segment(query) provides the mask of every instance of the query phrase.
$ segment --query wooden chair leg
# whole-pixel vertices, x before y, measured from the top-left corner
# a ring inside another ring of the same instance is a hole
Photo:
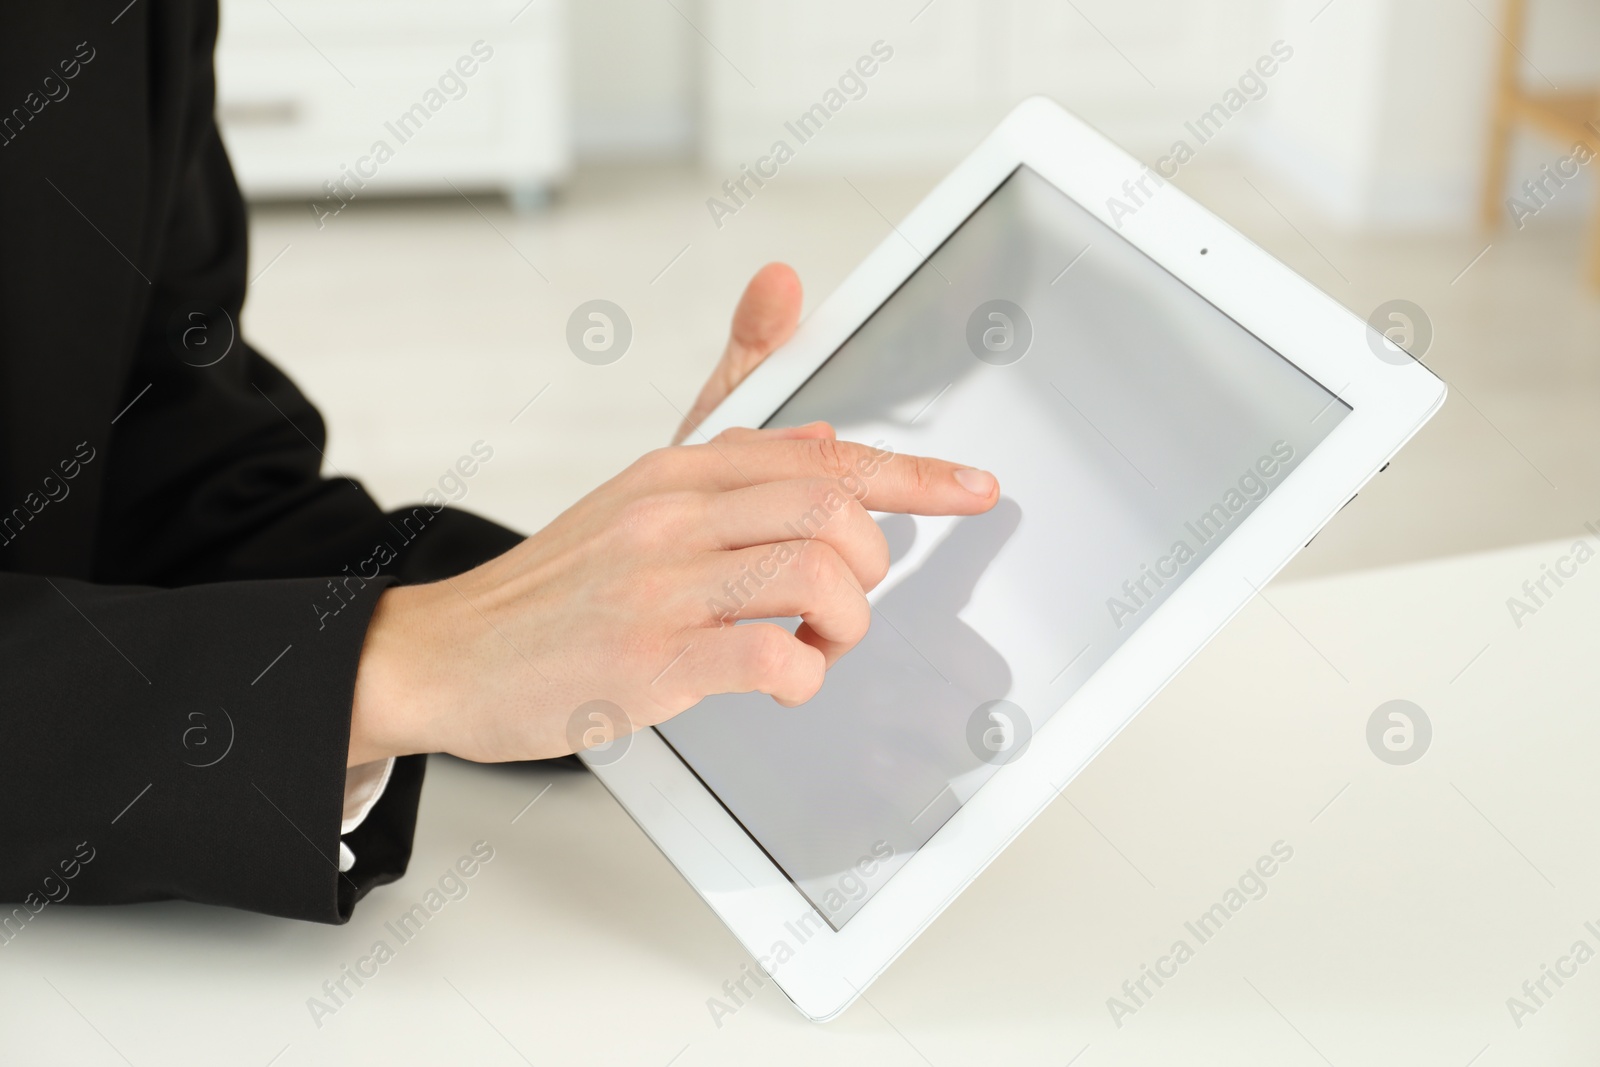
[[[1588,276],[1591,285],[1596,291],[1600,291],[1600,196],[1597,196],[1593,215],[1589,224]]]
[[[1517,44],[1523,39],[1526,14],[1526,0],[1505,0],[1503,11],[1504,28],[1500,31],[1501,41],[1496,73],[1490,132],[1487,148],[1480,214],[1483,225],[1493,228],[1500,223],[1502,216],[1502,195],[1509,165],[1510,142],[1515,119],[1515,105],[1520,92],[1520,55]]]
[[[1488,140],[1480,210],[1480,219],[1483,226],[1491,229],[1499,226],[1504,218],[1503,192],[1509,165],[1510,148],[1513,123],[1502,92],[1497,95]]]

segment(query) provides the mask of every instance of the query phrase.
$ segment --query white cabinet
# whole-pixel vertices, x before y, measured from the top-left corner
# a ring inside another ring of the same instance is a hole
[[[305,198],[330,210],[351,199],[409,193],[501,189],[521,203],[537,203],[571,166],[563,8],[559,0],[271,0],[222,0],[222,28],[217,51],[219,123],[242,188],[248,197]]]

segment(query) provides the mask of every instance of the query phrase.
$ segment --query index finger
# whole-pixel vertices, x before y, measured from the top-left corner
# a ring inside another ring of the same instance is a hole
[[[837,480],[841,492],[854,497],[870,510],[927,515],[967,515],[988,511],[999,499],[998,482],[991,473],[945,460],[895,452],[886,447],[820,437],[800,440],[739,440],[689,447],[686,451],[696,453],[691,465],[701,485],[730,490],[773,481],[825,478]]]

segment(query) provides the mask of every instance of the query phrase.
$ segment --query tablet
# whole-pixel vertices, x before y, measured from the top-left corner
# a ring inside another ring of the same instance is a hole
[[[894,452],[936,455],[995,472],[1003,498],[988,514],[966,517],[879,516],[895,562],[872,595],[872,628],[807,704],[786,710],[761,694],[717,696],[658,726],[581,755],[757,961],[724,1000],[773,981],[808,1018],[826,1020],[849,1004],[1443,403],[1444,383],[1368,326],[1055,104],[1038,98],[1021,104],[700,428],[708,437],[729,426],[795,425],[826,418],[841,436]]]

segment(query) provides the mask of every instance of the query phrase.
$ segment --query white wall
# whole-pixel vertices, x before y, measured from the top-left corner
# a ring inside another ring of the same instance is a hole
[[[1154,151],[1168,147],[1189,107],[1204,108],[1271,43],[1263,35],[1275,0],[1078,0],[1077,9],[1054,0],[986,0],[982,3],[933,3],[923,12],[923,0],[865,4],[852,0],[581,0],[569,8],[576,146],[582,158],[697,156],[718,167],[737,166],[753,150],[765,150],[784,120],[810,104],[879,38],[897,51],[885,78],[873,81],[864,119],[840,125],[807,153],[819,164],[832,167],[921,168],[946,165],[958,157],[1016,101],[1037,92],[1055,96],[1133,147]]]
[[[568,9],[575,148],[580,158],[592,159],[691,156],[696,151],[699,110],[698,89],[702,64],[701,41],[687,19],[700,22],[699,4],[692,0],[574,0]]]
[[[856,0],[811,0],[802,7],[782,0],[705,0],[707,31],[727,56],[707,56],[705,159],[719,169],[736,168],[784,134],[782,123],[818,102],[844,71],[879,40],[894,52],[861,100],[849,102],[816,140],[803,146],[808,165],[833,170],[948,166],[963,155],[1013,104],[1033,94],[1051,95],[1135,151],[1164,151],[1181,132],[1184,119],[1208,106],[1270,47],[1269,5],[1255,0],[1078,0],[1073,6],[1054,0],[987,0],[983,3],[862,4]]]
[[[727,172],[767,151],[793,117],[814,103],[879,39],[895,51],[859,101],[849,101],[822,136],[797,148],[801,168],[840,172],[941,168],[955,162],[1016,101],[1035,92],[1053,96],[1136,153],[1152,161],[1187,133],[1183,124],[1216,102],[1245,68],[1281,38],[1295,55],[1204,153],[1213,161],[1240,154],[1275,172],[1332,220],[1356,227],[1466,226],[1475,219],[1498,34],[1487,19],[1501,18],[1498,0],[1078,0],[1008,0],[865,3],[847,0],[581,0],[570,8],[576,144],[582,158],[681,156]],[[1541,74],[1564,88],[1595,82],[1600,51],[1600,5],[1591,0],[1533,0],[1528,53]],[[1560,154],[1559,146],[1525,137],[1514,155],[1512,175],[1529,175]],[[1567,197],[1560,210],[1579,212],[1592,198],[1586,191]]]

